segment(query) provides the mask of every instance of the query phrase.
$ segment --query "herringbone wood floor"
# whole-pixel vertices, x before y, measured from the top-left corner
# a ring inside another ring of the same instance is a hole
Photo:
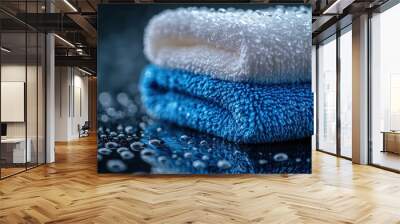
[[[91,137],[80,141],[57,145],[57,163],[37,168],[16,176],[0,181],[0,223],[158,223],[375,223],[400,223],[400,175],[371,167],[354,165],[345,160],[321,153],[315,152],[313,156],[313,175],[225,176],[214,177],[200,176],[187,177],[171,176],[139,177],[123,175],[96,175],[96,149],[95,138]]]

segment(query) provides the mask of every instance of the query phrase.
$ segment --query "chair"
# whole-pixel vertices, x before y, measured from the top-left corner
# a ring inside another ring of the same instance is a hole
[[[89,121],[85,121],[85,122],[81,127],[78,123],[78,128],[79,138],[84,137],[90,136],[89,135],[90,125]]]

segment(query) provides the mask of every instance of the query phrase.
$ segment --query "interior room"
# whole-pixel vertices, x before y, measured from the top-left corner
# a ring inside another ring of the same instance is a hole
[[[121,133],[134,132],[121,125],[119,133],[113,133],[100,125],[115,117],[130,119],[141,109],[131,102],[140,98],[132,88],[130,94],[116,94],[115,99],[101,91],[114,84],[105,80],[117,79],[121,83],[132,81],[107,72],[101,64],[101,58],[131,76],[137,64],[145,63],[135,58],[144,47],[130,48],[122,45],[112,50],[129,54],[136,60],[109,55],[100,55],[104,50],[118,45],[101,45],[100,23],[111,19],[100,19],[99,7],[106,5],[130,7],[140,4],[163,4],[165,0],[1,0],[0,5],[0,115],[1,131],[0,158],[0,223],[276,223],[400,223],[400,217],[400,136],[400,65],[397,55],[400,50],[400,32],[397,27],[400,20],[400,1],[393,0],[237,0],[250,8],[257,4],[282,4],[293,5],[304,4],[312,10],[311,30],[312,34],[311,79],[313,105],[313,132],[309,157],[293,158],[290,153],[277,157],[272,150],[264,153],[277,160],[309,163],[310,171],[302,174],[282,173],[278,174],[192,175],[149,175],[144,172],[118,173],[104,173],[100,162],[111,153],[107,148],[113,141],[103,142],[104,136],[112,140],[121,138]],[[113,167],[117,172],[124,164],[123,151],[135,161],[151,151],[139,152],[134,149],[148,149],[148,145],[135,140],[133,145],[117,148],[122,159],[116,160],[112,154]],[[258,159],[262,153],[249,149],[247,153],[254,157],[256,162],[267,167],[273,165],[270,161]],[[159,133],[183,135],[158,126],[152,131]],[[128,137],[139,138],[146,134],[143,127]],[[108,35],[108,41],[121,36],[122,30]],[[111,106],[112,102],[125,106],[126,111]],[[238,150],[227,147],[228,155],[236,155]],[[234,3],[228,0],[210,1],[206,3]],[[184,2],[199,3],[199,1],[172,1],[177,4]],[[156,147],[166,142],[152,141]],[[224,140],[219,143],[221,147],[230,143]],[[189,140],[187,147],[197,148]],[[114,28],[122,27],[128,24],[116,24]],[[137,121],[139,127],[149,125]],[[190,165],[202,166],[199,162]],[[186,153],[183,157],[194,157]],[[143,162],[146,169],[151,166]],[[165,162],[159,159],[155,163]]]
[[[380,14],[374,14],[371,20],[371,30],[372,34],[371,45],[371,51],[375,52],[372,56],[372,67],[371,76],[372,80],[371,93],[371,126],[372,155],[371,162],[379,166],[388,167],[392,169],[399,170],[400,159],[398,149],[399,149],[398,142],[400,125],[399,114],[399,101],[397,96],[400,94],[399,89],[400,81],[400,68],[395,58],[395,54],[399,48],[398,44],[393,43],[399,36],[399,32],[394,32],[391,28],[396,20],[400,19],[400,6],[398,5]]]
[[[45,162],[45,116],[44,112],[45,108],[45,76],[43,67],[45,66],[45,35],[31,27],[27,27],[22,24],[15,23],[15,30],[11,31],[2,32],[1,37],[2,50],[1,53],[1,147],[1,177],[6,177],[35,167]],[[2,18],[7,19],[7,15],[2,14]]]

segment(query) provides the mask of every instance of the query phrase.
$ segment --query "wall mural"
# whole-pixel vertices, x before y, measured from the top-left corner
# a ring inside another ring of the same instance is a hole
[[[306,5],[222,4],[139,4],[135,5],[99,5],[98,31],[98,169],[99,173],[159,174],[258,174],[281,173],[311,173],[311,137],[313,133],[313,94],[311,88],[311,7]]]

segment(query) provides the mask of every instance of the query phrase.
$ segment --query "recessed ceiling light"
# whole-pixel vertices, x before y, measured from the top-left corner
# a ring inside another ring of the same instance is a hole
[[[4,47],[1,47],[1,49],[0,47],[1,51],[8,53],[9,53],[12,51]]]
[[[56,34],[53,35],[63,42],[73,48],[75,48],[75,44],[74,46],[73,44],[62,37]]]
[[[69,6],[74,12],[78,12],[78,10],[67,0],[63,0],[65,4]]]
[[[342,14],[344,9],[353,3],[356,0],[337,0],[327,8],[322,14]]]
[[[85,70],[78,67],[78,71],[79,70],[84,73],[90,76],[92,76],[92,73],[89,72]]]

